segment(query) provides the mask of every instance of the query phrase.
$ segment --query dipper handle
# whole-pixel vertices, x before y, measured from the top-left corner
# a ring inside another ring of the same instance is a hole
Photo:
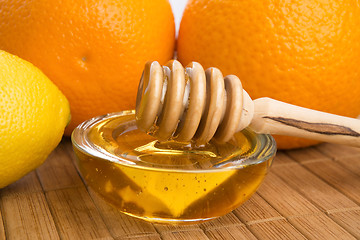
[[[254,103],[254,114],[250,126],[253,130],[259,133],[275,134],[308,138],[321,141],[360,147],[360,120],[356,119],[318,111],[297,106],[286,103],[269,98],[260,98],[253,101]]]

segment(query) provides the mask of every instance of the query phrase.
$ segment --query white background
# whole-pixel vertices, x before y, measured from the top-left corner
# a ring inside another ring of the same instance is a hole
[[[178,32],[179,27],[181,19],[182,14],[184,10],[185,6],[187,2],[187,0],[169,0],[170,4],[171,4],[174,15],[176,28],[176,32]]]

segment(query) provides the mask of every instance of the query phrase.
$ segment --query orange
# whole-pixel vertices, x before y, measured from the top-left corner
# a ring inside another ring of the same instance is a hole
[[[29,61],[42,70],[60,89],[70,102],[72,120],[66,131],[67,135],[81,122],[94,116],[127,109],[134,109],[137,87],[145,62],[149,60],[156,60],[163,64],[173,57],[173,53],[175,42],[175,25],[170,3],[166,0],[139,1],[127,0],[64,0],[60,2],[53,0],[8,0],[0,2],[0,48]]]
[[[241,80],[244,87],[253,99],[265,96],[301,106],[332,113],[352,117],[356,117],[360,112],[360,1],[353,0],[349,1],[319,0],[273,1],[266,0],[262,1],[245,0],[241,1],[221,0],[190,0],[185,9],[178,36],[177,54],[180,61],[185,64],[191,61],[198,61],[205,67],[217,67],[225,74],[236,74]],[[316,142],[308,140],[284,137],[276,137],[279,148],[292,148],[309,146]]]

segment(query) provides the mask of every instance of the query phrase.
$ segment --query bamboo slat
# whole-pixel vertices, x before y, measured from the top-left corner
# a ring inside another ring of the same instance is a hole
[[[216,219],[215,220],[206,222],[201,224],[200,226],[201,228],[206,230],[207,231],[212,229],[234,226],[242,226],[244,225],[238,217],[232,212],[231,213]]]
[[[202,230],[198,229],[193,229],[195,230],[185,231],[173,232],[169,232],[161,233],[161,235],[162,239],[167,240],[190,240],[188,239],[196,240],[200,240],[209,239]]]
[[[235,240],[240,239],[253,240],[257,239],[250,231],[246,226],[242,226],[240,225],[238,226],[233,226],[218,228],[213,228],[205,231],[205,233],[209,239],[227,239],[231,240],[231,239]]]
[[[249,226],[249,228],[255,236],[259,239],[280,239],[278,240],[285,239],[283,240],[292,239],[306,239],[303,235],[286,220],[282,220],[268,221],[256,223]]]
[[[238,218],[242,221],[247,224],[251,224],[257,222],[269,221],[276,220],[284,219],[285,218],[268,203],[256,193],[250,198],[250,199],[241,206],[234,211],[234,212]]]
[[[5,238],[5,232],[3,220],[2,221],[3,217],[1,211],[0,212],[0,240],[4,240]]]
[[[96,207],[85,188],[84,186],[80,188],[72,188],[50,191],[45,194],[49,203],[52,214],[60,235],[62,239],[112,239],[112,238],[99,213]]]
[[[5,224],[6,235],[7,239],[60,239],[57,231],[46,200],[43,193],[30,193],[28,194],[14,194],[2,197],[1,202],[1,208],[4,209],[3,215]]]
[[[91,189],[88,189],[92,198],[94,201],[101,215],[103,220],[110,232],[113,237],[121,239],[130,237],[134,235],[138,237],[142,236],[144,237],[149,236],[156,237],[154,236],[160,237],[156,230],[154,226],[150,223],[133,218],[127,216],[123,214],[119,211],[108,204],[102,199],[95,194]]]
[[[108,204],[85,185],[74,164],[75,159],[69,139],[64,139],[43,165],[23,178],[0,191],[0,239],[146,239],[150,240],[185,239],[326,239],[360,239],[360,149],[329,144],[323,144],[309,148],[278,152],[270,172],[256,194],[244,204],[225,216],[209,222],[187,226],[178,226],[154,224],[126,216]]]
[[[325,181],[330,185],[334,187],[351,199],[359,204],[360,202],[360,181],[359,176],[354,173],[346,168],[342,167],[338,162],[332,161],[327,161],[326,164],[319,162],[314,162],[303,165],[312,172],[321,178]]]
[[[77,173],[72,160],[67,152],[65,144],[62,144],[57,147],[42,166],[36,170],[37,172],[43,187],[45,191],[67,188],[72,187],[78,187],[83,186],[83,184],[80,177]]]
[[[308,147],[310,148],[291,150],[285,151],[285,155],[289,157],[297,162],[301,164],[305,163],[310,162],[330,161],[331,159],[327,156],[325,155],[316,148],[314,147]]]
[[[358,239],[360,239],[360,208],[356,209],[358,210],[349,211],[335,212],[330,214],[330,217],[337,223],[349,232]]]
[[[350,209],[358,206],[356,203],[348,198],[343,194],[336,189],[325,182],[318,177],[313,174],[301,165],[294,165],[290,166],[284,166],[272,169],[274,173],[283,180],[294,189],[295,189],[319,208],[323,211],[327,211],[329,212],[338,209]]]
[[[357,175],[360,176],[360,157],[353,157],[349,158],[345,158],[337,159],[336,161],[340,163],[343,167],[351,171]]]
[[[296,217],[289,219],[290,223],[302,232],[308,239],[321,240],[321,239],[326,240],[331,239],[335,240],[346,239],[350,240],[356,238],[339,225],[337,224],[330,218],[324,214],[318,214],[316,215],[304,216],[300,217]]]
[[[155,235],[139,235],[141,236],[134,235],[125,237],[117,238],[113,238],[116,239],[121,240],[119,239],[128,240],[161,240],[161,237],[157,234],[153,234]]]
[[[276,155],[275,161],[273,161],[272,166],[273,168],[279,166],[291,164],[293,164],[297,163],[293,160],[287,157],[286,156],[283,152],[279,152],[279,150]]]
[[[5,196],[7,196],[13,194],[23,194],[39,192],[43,192],[43,190],[39,180],[35,171],[31,172],[21,179],[3,189],[1,189],[0,195]]]
[[[317,149],[327,156],[335,160],[340,159],[358,157],[360,157],[360,150],[359,148],[351,147],[343,145],[334,145],[326,143],[316,146]]]
[[[265,180],[263,184],[258,191],[259,195],[261,196],[284,217],[296,216],[310,214],[315,214],[320,212],[320,210],[314,206],[311,202],[304,197],[304,196],[293,189],[277,176],[274,173],[270,172]]]

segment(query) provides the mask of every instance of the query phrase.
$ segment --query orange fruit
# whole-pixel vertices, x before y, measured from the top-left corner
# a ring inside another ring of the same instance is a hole
[[[245,0],[241,1],[219,0],[190,0],[186,6],[179,30],[177,50],[178,58],[184,65],[192,61],[197,61],[207,68],[212,66],[221,69],[224,75],[235,74],[241,79],[244,87],[253,99],[265,96],[301,106],[332,113],[351,117],[355,117],[360,114],[360,7],[359,1],[352,0],[347,2],[326,0],[299,0],[286,3],[282,1],[259,1]],[[279,148],[292,148],[309,146],[316,142],[311,140],[283,137],[276,137]]]
[[[0,48],[29,61],[42,70],[59,88],[65,95],[70,103],[72,119],[66,130],[67,135],[81,122],[94,116],[126,109],[134,109],[137,87],[145,61],[154,60],[164,63],[173,57],[173,53],[175,42],[175,25],[170,3],[166,0],[139,1],[127,0],[65,0],[60,2],[52,0],[8,0],[0,2]]]

